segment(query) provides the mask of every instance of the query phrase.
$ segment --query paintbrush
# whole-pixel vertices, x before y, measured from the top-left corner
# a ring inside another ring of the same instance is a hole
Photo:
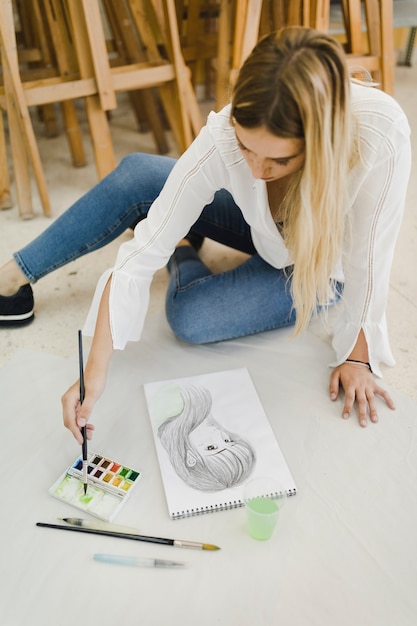
[[[138,567],[172,568],[179,568],[185,566],[184,562],[169,561],[167,560],[156,558],[140,558],[128,556],[96,553],[93,557],[95,561],[119,565],[124,565]]]
[[[210,551],[219,550],[219,547],[211,544],[195,542],[193,541],[180,540],[157,537],[128,533],[115,532],[106,530],[102,530],[97,527],[95,528],[90,528],[82,526],[69,526],[38,522],[36,526],[47,528],[57,529],[69,531],[86,533],[133,540],[168,545],[176,547],[192,548]]]
[[[83,474],[84,494],[88,493],[87,492],[88,463],[87,440],[87,430],[85,425],[81,429],[81,433],[83,437],[82,450],[83,470]],[[85,394],[84,378],[83,357],[82,336],[82,332],[80,329],[78,332],[79,362],[79,369],[80,391],[80,403],[82,404],[84,400]]]
[[[93,529],[104,530],[115,532],[120,532],[126,534],[132,534],[136,535],[140,534],[139,529],[125,525],[115,524],[98,520],[94,521],[82,518],[57,518],[61,521],[63,521],[70,525]]]

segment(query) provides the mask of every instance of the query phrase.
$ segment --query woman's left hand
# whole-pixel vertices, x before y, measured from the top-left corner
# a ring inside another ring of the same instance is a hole
[[[368,415],[372,423],[378,422],[378,417],[376,405],[376,396],[381,397],[391,409],[395,409],[394,403],[387,391],[378,386],[374,377],[370,370],[362,365],[345,362],[334,369],[331,375],[329,391],[331,400],[336,401],[339,395],[340,388],[344,388],[345,400],[342,415],[344,419],[348,419],[356,402],[360,427],[366,427],[368,423]]]

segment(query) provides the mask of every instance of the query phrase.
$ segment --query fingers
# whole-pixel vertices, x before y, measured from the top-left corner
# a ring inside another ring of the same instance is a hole
[[[368,403],[369,417],[372,423],[377,423],[379,418],[377,412],[376,401],[374,393],[368,393],[367,400]],[[366,428],[367,422],[366,410],[359,415],[360,425]]]
[[[79,429],[85,426],[86,428],[87,439],[91,440],[94,430],[94,426],[88,422],[96,402],[103,392],[106,378],[105,373],[101,370],[91,373],[91,368],[88,376],[86,367],[85,380],[85,396],[81,405],[80,396],[79,381],[76,381],[65,393],[62,397],[63,419],[65,427],[69,429],[80,446],[83,442],[83,437]]]
[[[345,394],[345,401],[343,409],[342,416],[345,420],[349,418],[356,402],[356,407],[360,426],[364,428],[368,426],[368,416],[373,423],[378,423],[378,417],[374,394],[370,392],[360,392],[350,391]]]
[[[387,391],[380,387],[376,387],[375,391],[375,395],[377,395],[382,398],[390,409],[395,410],[395,404],[391,397],[388,393]]]
[[[77,419],[77,427],[78,425],[80,431],[83,426],[86,426],[86,431],[87,439],[90,440],[92,439],[93,431],[95,430],[95,426],[93,424],[87,423],[85,419],[84,418],[81,418]],[[82,435],[81,437],[81,443],[82,441]],[[76,437],[78,442],[78,437]]]
[[[79,387],[78,383],[74,383],[62,397],[63,418],[65,427],[68,428],[80,445],[83,443],[83,437],[80,430],[82,426],[86,426],[87,439],[91,439],[94,426],[88,423],[92,408],[86,399],[81,406],[79,394]]]
[[[369,422],[378,423],[377,397],[382,398],[390,409],[395,409],[394,403],[387,391],[377,385],[373,375],[365,369],[345,363],[338,367],[332,372],[329,389],[330,399],[334,401],[338,398],[341,387],[344,391],[344,404],[342,412],[342,418],[348,419],[356,408],[359,424],[363,429],[367,426]]]
[[[338,369],[334,369],[332,373],[330,380],[329,392],[330,398],[333,401],[337,400],[338,396],[339,396],[340,384],[340,377]]]

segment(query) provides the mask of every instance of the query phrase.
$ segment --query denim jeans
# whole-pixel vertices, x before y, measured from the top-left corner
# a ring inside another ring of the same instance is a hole
[[[213,201],[203,209],[202,214],[192,228],[194,232],[251,255],[248,259],[235,269],[216,274],[212,273],[191,247],[181,247],[176,250],[169,263],[170,277],[166,302],[166,312],[168,321],[177,336],[192,343],[203,343],[224,340],[290,325],[295,322],[288,271],[273,268],[256,253],[248,226],[229,192],[221,190],[216,193]],[[52,223],[50,227],[28,245],[13,255],[24,275],[33,283],[50,272],[83,255],[102,247],[114,239],[144,216],[159,193],[176,160],[165,157],[137,153],[125,157],[117,168]]]

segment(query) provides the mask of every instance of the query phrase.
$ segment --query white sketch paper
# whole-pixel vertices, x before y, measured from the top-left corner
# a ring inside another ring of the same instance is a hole
[[[144,388],[150,416],[153,434],[169,511],[172,518],[240,506],[245,483],[255,476],[272,476],[279,480],[287,495],[296,494],[296,486],[275,437],[247,369],[241,368],[185,378],[174,379],[145,384]]]

